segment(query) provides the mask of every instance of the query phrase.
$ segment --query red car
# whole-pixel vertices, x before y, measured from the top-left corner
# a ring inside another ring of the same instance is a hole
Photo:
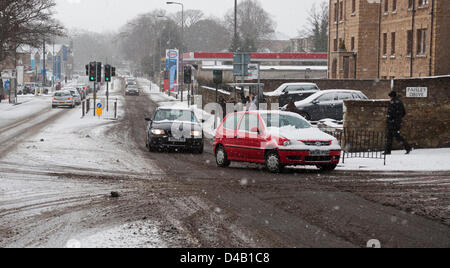
[[[217,130],[214,145],[214,152],[216,156],[216,162],[219,167],[228,167],[232,161],[258,163],[266,164],[267,169],[271,172],[278,173],[286,166],[307,165],[316,166],[324,171],[333,171],[339,163],[342,150],[337,139],[314,127],[302,117],[294,113],[275,111],[251,111],[234,113],[227,116]]]

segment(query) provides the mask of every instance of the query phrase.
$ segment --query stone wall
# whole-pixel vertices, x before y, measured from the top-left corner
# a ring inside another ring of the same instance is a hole
[[[402,133],[415,148],[441,148],[450,146],[450,76],[448,77],[443,77],[419,79],[399,79],[394,81],[394,90],[397,91],[404,103],[407,111],[407,115],[404,119]],[[388,100],[376,100],[374,101],[349,101],[345,102],[346,110],[344,126],[350,130],[355,130],[360,129],[382,133],[386,132],[386,121]],[[428,98],[406,98],[406,87],[428,87]]]
[[[394,86],[394,90],[398,92],[405,104],[407,112],[404,122],[403,131],[410,141],[419,148],[427,148],[450,147],[450,76],[443,77],[395,80]],[[428,87],[428,98],[406,98],[406,87]]]

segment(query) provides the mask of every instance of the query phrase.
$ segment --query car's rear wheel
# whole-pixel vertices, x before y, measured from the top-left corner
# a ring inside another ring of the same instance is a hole
[[[218,166],[224,168],[229,167],[231,163],[228,159],[227,154],[224,147],[222,146],[218,146],[216,150],[216,162]]]
[[[267,153],[266,152],[266,157],[265,161],[267,169],[271,172],[274,173],[279,173],[282,171],[283,167],[279,154],[275,151],[271,151]]]
[[[324,165],[319,165],[317,166],[321,171],[326,172],[334,171],[337,167],[337,164],[322,164]]]

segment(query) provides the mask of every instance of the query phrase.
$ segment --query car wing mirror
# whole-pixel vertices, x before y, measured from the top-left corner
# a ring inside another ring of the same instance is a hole
[[[259,128],[258,127],[254,127],[249,131],[260,134],[261,133]]]
[[[320,103],[320,101],[316,100],[311,103],[316,105]]]
[[[150,117],[146,117],[145,120],[148,122],[152,122],[152,119]]]

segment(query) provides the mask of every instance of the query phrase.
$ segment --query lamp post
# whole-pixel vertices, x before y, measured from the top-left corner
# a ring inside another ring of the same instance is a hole
[[[162,81],[161,77],[162,69],[161,59],[162,53],[162,33],[161,31],[159,38],[159,61],[158,66],[159,64],[159,70],[158,81],[160,88],[162,85]],[[163,15],[158,15],[157,18],[161,19],[165,18],[163,19],[169,20],[169,18],[167,16]],[[169,30],[169,43],[170,41],[170,32]]]
[[[181,63],[181,67],[179,72],[183,74],[181,77],[184,77],[184,4],[179,2],[167,2],[168,5],[180,5],[182,8],[182,22],[181,41],[180,53]],[[181,102],[183,102],[183,91],[184,83],[183,79],[180,79],[180,77],[177,77],[178,81],[181,86],[182,90],[181,91]],[[178,91],[180,91],[180,87],[179,86]]]

